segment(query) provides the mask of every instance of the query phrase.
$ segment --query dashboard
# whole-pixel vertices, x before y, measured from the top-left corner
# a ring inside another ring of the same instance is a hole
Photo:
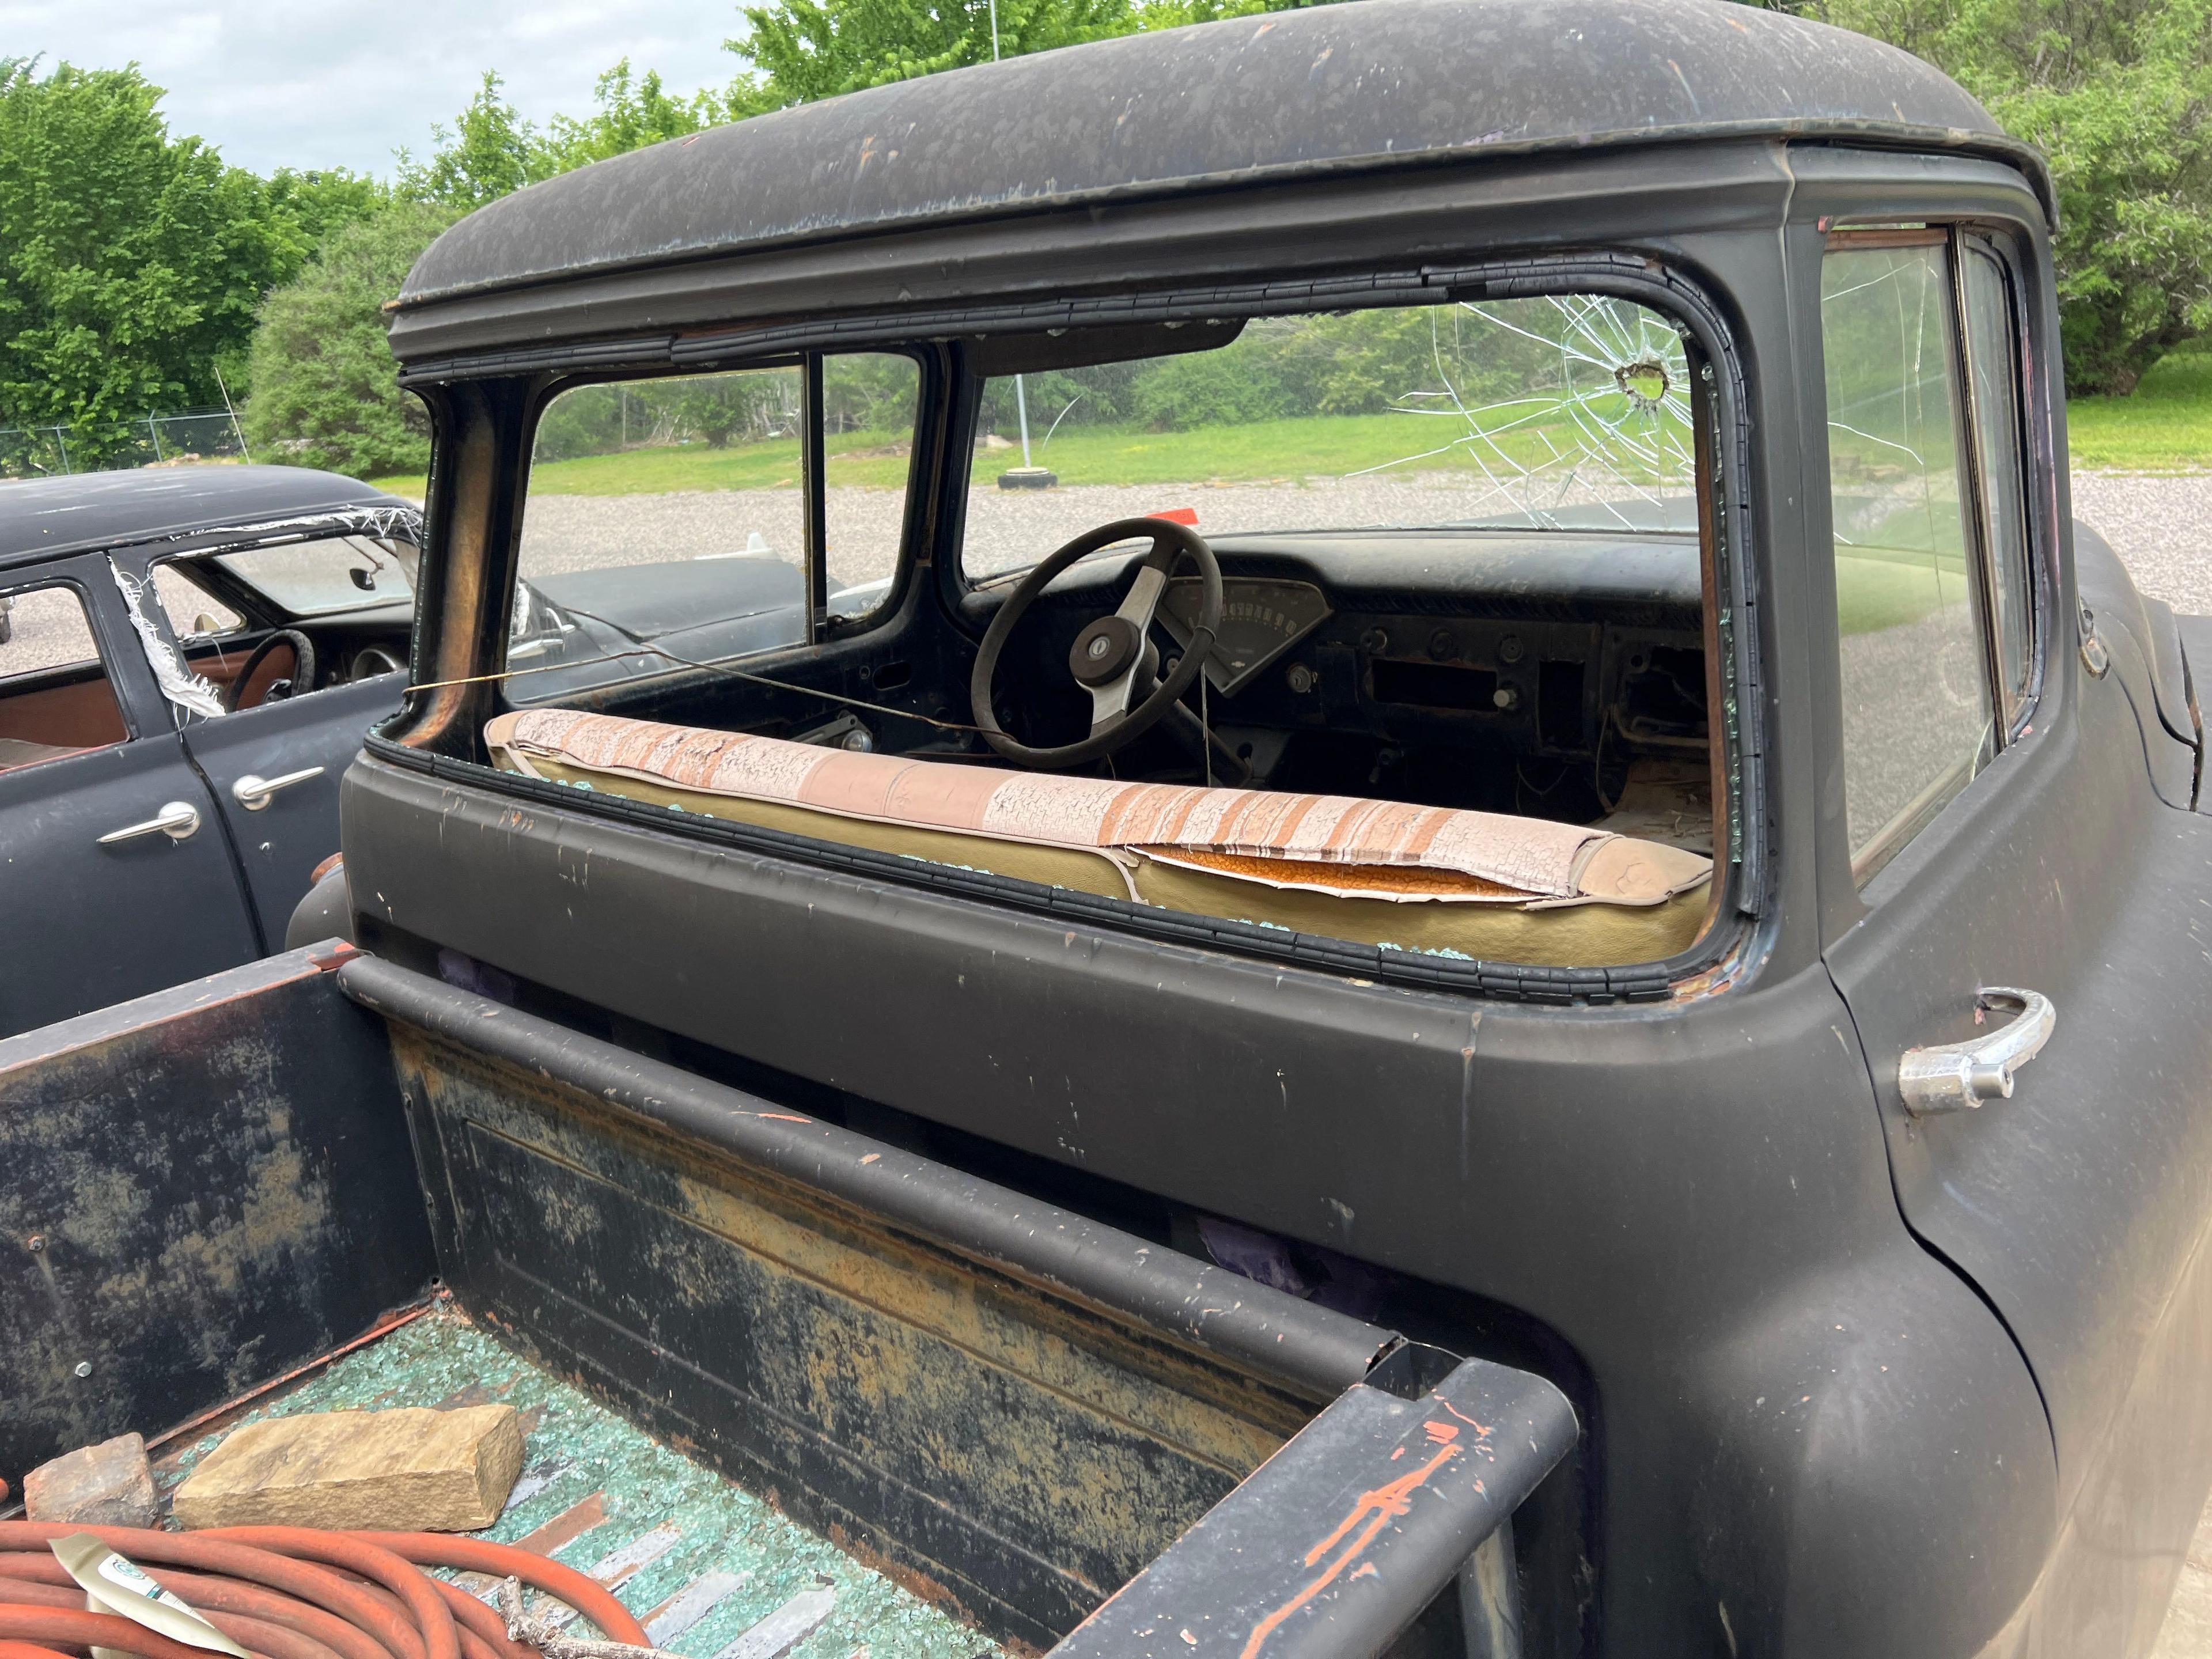
[[[1221,731],[1262,733],[1249,747],[1267,773],[1268,734],[1326,733],[1395,746],[1440,744],[1562,761],[1705,753],[1706,690],[1698,554],[1694,538],[1653,535],[1595,538],[1553,532],[1430,532],[1225,538],[1212,542],[1224,576],[1224,617],[1203,670],[1209,719]],[[1039,654],[1049,664],[1088,618],[1112,607],[1131,561],[1122,556],[1077,567],[1040,597]],[[1170,580],[1155,619],[1156,643],[1166,659],[1188,646],[1201,590],[1194,575]]]

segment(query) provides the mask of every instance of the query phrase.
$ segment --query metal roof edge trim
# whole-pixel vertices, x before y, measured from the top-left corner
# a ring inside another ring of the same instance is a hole
[[[396,331],[410,319],[465,300],[558,289],[631,272],[744,258],[775,252],[1043,213],[1267,187],[1377,172],[1614,151],[1640,145],[1674,147],[1759,140],[1982,156],[2012,167],[2027,175],[2054,234],[2059,225],[2057,200],[2047,160],[2035,147],[2004,134],[1982,131],[1828,118],[1778,121],[1764,119],[1625,129],[1573,137],[1462,143],[1420,150],[1374,153],[1103,186],[1091,190],[1025,195],[843,226],[828,231],[799,230],[750,242],[684,250],[514,279],[463,284],[399,298],[388,303]]]

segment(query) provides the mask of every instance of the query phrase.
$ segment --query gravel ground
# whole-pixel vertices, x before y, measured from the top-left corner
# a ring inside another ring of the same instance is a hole
[[[1285,479],[1262,483],[1068,487],[1045,491],[981,490],[973,499],[964,545],[967,567],[980,574],[1030,563],[1082,532],[1114,520],[1174,508],[1196,508],[1200,530],[1211,532],[1445,522],[1497,512],[1504,504],[1496,489],[1475,474],[1427,473],[1416,478]],[[789,557],[799,544],[800,504],[795,490],[738,490],[613,497],[541,496],[529,502],[524,530],[522,569],[526,575],[745,550]],[[828,543],[833,587],[890,574],[905,506],[903,491],[836,486],[828,490]]]
[[[1024,564],[1092,526],[1121,517],[1170,507],[1195,507],[1201,531],[1438,521],[1496,507],[1496,498],[1480,480],[1450,475],[1424,475],[1424,483],[1375,478],[1254,484],[1067,488],[1040,492],[982,491],[975,498],[967,539],[969,566],[981,573]],[[617,497],[546,496],[532,501],[525,532],[525,570],[544,573],[738,551],[748,547],[788,557],[799,542],[799,505],[797,492],[758,490]],[[2147,592],[2190,613],[2212,613],[2212,476],[2145,477],[2084,472],[2073,478],[2075,513],[2112,543]],[[903,510],[902,492],[842,488],[829,491],[829,540],[832,577],[842,585],[889,574]]]
[[[2174,477],[2152,477],[2076,472],[2071,481],[2075,516],[2102,534],[2129,567],[2141,591],[2185,614],[2212,614],[2212,474]]]

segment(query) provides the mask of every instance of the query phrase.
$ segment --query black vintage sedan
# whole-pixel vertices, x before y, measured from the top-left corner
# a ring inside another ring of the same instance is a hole
[[[339,847],[337,781],[371,723],[398,707],[408,660],[421,517],[411,503],[329,472],[276,466],[204,466],[0,483],[0,832],[9,951],[0,956],[0,1036],[228,967],[281,946],[294,908]],[[580,680],[636,672],[655,641],[675,652],[749,650],[799,636],[800,574],[771,557],[678,561],[626,572],[623,592],[602,597],[592,575],[550,576],[518,591],[512,651]]]

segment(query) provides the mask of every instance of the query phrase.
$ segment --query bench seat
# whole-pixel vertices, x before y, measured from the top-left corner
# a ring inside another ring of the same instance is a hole
[[[514,772],[724,819],[1195,914],[1410,950],[1547,966],[1620,966],[1668,957],[1692,943],[1705,921],[1711,860],[1679,847],[1547,820],[1340,796],[1128,782],[846,751],[757,736],[545,708],[499,715],[484,733],[495,763]]]

